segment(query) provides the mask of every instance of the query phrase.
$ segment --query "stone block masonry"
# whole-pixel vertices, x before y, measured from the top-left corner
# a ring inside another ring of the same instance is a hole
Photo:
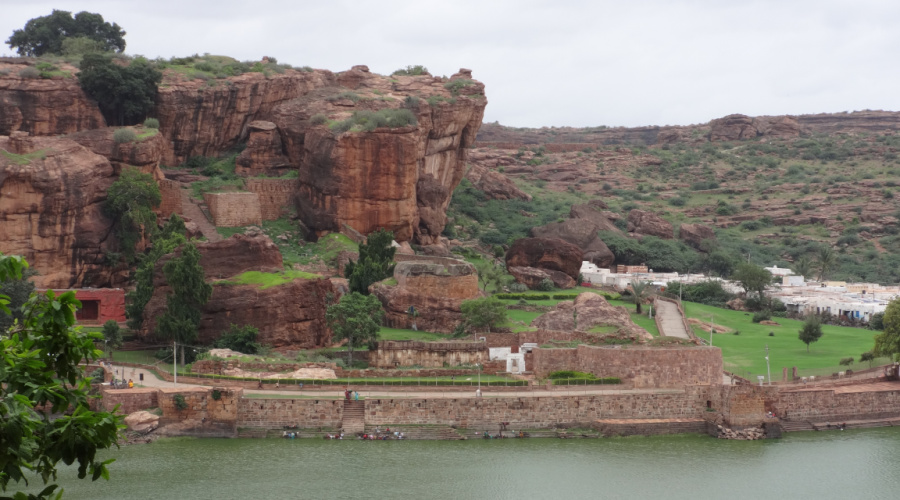
[[[167,219],[173,214],[183,214],[182,207],[182,197],[180,183],[176,181],[168,179],[163,179],[158,181],[161,197],[161,203],[159,209],[160,214],[163,219]]]
[[[245,188],[249,191],[257,194],[261,213],[262,220],[277,220],[285,213],[285,209],[291,205],[292,199],[299,185],[297,179],[279,179],[257,178],[249,178],[245,180]]]
[[[104,411],[111,411],[118,406],[118,413],[126,415],[138,411],[145,410],[159,406],[158,401],[158,390],[153,388],[115,389],[104,387],[101,391],[101,406]]]
[[[239,227],[261,224],[262,218],[259,198],[256,193],[248,192],[230,192],[226,193],[205,193],[204,198],[214,222],[217,227]]]

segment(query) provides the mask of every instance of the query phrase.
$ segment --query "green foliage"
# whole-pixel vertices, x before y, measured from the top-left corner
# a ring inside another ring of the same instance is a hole
[[[884,313],[880,312],[881,313],[876,313],[872,315],[867,325],[870,330],[875,330],[880,331],[884,329]]]
[[[55,480],[59,461],[69,465],[77,462],[77,475],[81,480],[90,474],[92,480],[110,477],[107,467],[114,459],[102,461],[97,457],[98,450],[109,449],[116,444],[122,418],[112,413],[91,411],[88,398],[90,382],[79,365],[97,359],[101,354],[93,345],[101,336],[96,333],[87,333],[75,326],[75,310],[81,306],[73,291],[65,292],[57,297],[51,289],[42,296],[32,295],[22,309],[23,320],[8,330],[0,339],[3,369],[0,373],[0,452],[0,461],[3,465],[0,477],[0,491],[5,492],[32,478],[39,478],[45,488],[37,493],[26,494],[19,491],[9,498],[34,499],[57,498]],[[0,255],[0,282],[21,280],[28,265],[21,257]],[[0,314],[9,314],[7,298],[0,296]]]
[[[484,261],[484,260],[477,263],[475,267],[477,268],[479,282],[482,286],[482,290],[486,292],[489,286],[493,286],[495,288],[499,288],[502,284],[505,273],[505,269],[493,261]]]
[[[68,37],[62,40],[61,53],[66,56],[83,56],[84,54],[106,52],[107,48],[105,43],[85,36],[80,36],[76,37]]]
[[[349,287],[351,291],[365,295],[369,294],[368,288],[371,284],[392,276],[395,265],[392,260],[397,249],[392,246],[394,234],[382,228],[368,235],[366,243],[359,244],[359,259],[355,262],[348,262],[345,268],[345,276],[349,281]]]
[[[854,358],[852,357],[846,357],[844,358],[843,358],[839,361],[839,365],[844,366],[851,366],[854,362]]]
[[[85,54],[80,65],[81,72],[77,75],[82,89],[95,100],[109,125],[131,125],[140,123],[155,104],[158,87],[163,75],[143,58],[136,59],[126,66],[118,64],[105,54]]]
[[[885,311],[883,319],[883,332],[875,336],[875,345],[873,351],[877,356],[890,356],[896,359],[900,353],[900,298],[896,298],[889,303]]]
[[[41,77],[41,72],[37,68],[29,66],[20,70],[18,74],[21,78],[26,79],[36,79]]]
[[[161,194],[155,180],[150,174],[140,172],[137,168],[128,167],[123,170],[118,180],[111,185],[107,193],[107,198],[103,208],[104,213],[114,221],[114,229],[122,251],[129,262],[133,260],[135,245],[144,237],[151,237],[156,227],[156,216],[153,210],[161,204]]]
[[[759,323],[763,321],[771,320],[771,312],[768,310],[763,310],[755,313],[752,318],[752,323]]]
[[[536,287],[536,290],[541,291],[547,292],[552,291],[556,288],[554,282],[547,278],[545,278],[540,281]]]
[[[173,396],[173,401],[174,407],[178,410],[183,410],[187,409],[189,405],[187,403],[183,395],[179,393],[174,395]]]
[[[865,352],[860,355],[859,359],[859,363],[868,362],[870,369],[873,361],[876,357],[875,353],[871,351],[867,352]]]
[[[206,283],[203,269],[200,265],[201,255],[193,243],[185,243],[181,248],[181,255],[171,258],[163,267],[164,274],[171,291],[167,296],[165,312],[158,318],[156,333],[160,338],[173,339],[180,344],[196,342],[201,317],[200,310],[208,301],[212,293],[212,286]],[[182,345],[182,366],[184,363],[184,349]]]
[[[417,121],[415,115],[408,109],[384,109],[376,111],[364,110],[355,111],[350,118],[340,122],[337,122],[331,125],[331,130],[337,133],[352,131],[356,132],[363,131],[370,132],[382,127],[391,128],[395,128],[416,125]]]
[[[137,268],[134,275],[135,289],[127,294],[126,315],[128,319],[127,324],[132,330],[138,330],[142,327],[144,308],[151,298],[154,290],[153,281],[153,276],[156,263],[162,256],[173,251],[179,246],[186,242],[185,234],[186,230],[183,220],[177,214],[173,214],[160,231],[156,233],[152,240],[152,244],[148,253],[140,256]]]
[[[122,332],[117,322],[113,320],[109,320],[102,326],[102,333],[105,346],[109,349],[118,349],[123,344]]]
[[[425,75],[430,74],[428,70],[425,66],[421,65],[409,65],[405,68],[402,68],[397,70],[392,73],[392,76],[412,76]]]
[[[616,263],[635,265],[645,264],[651,269],[658,272],[667,272],[672,271],[685,272],[700,266],[700,255],[682,242],[673,240],[666,240],[651,236],[645,237],[641,240],[632,239],[625,235],[608,231],[600,231],[599,236],[616,257]]]
[[[712,280],[702,282],[693,284],[685,284],[678,282],[669,282],[666,289],[671,294],[681,294],[682,300],[721,307],[735,296],[723,288],[720,281]]]
[[[648,302],[653,292],[652,284],[648,281],[632,280],[630,286],[631,299],[636,305],[636,314],[642,314],[642,304]]]
[[[0,311],[0,333],[6,332],[15,322],[21,323],[24,319],[24,312],[22,308],[26,303],[33,293],[35,288],[33,282],[28,278],[35,273],[29,269],[25,269],[20,277],[7,272],[5,279],[0,280],[0,298],[5,297],[7,309],[6,314]]]
[[[359,101],[361,97],[357,93],[350,91],[345,91],[338,94],[326,98],[327,101],[349,100],[355,103]]]
[[[384,315],[380,301],[373,295],[363,295],[354,291],[348,294],[343,295],[338,303],[328,306],[326,313],[326,321],[334,336],[334,341],[346,340],[348,349],[348,366],[352,366],[352,353],[354,349],[377,341],[380,324]]]
[[[14,30],[10,37],[6,42],[11,48],[15,48],[20,56],[41,56],[45,54],[63,54],[64,43],[67,39],[80,38],[86,38],[99,43],[98,47],[105,51],[114,51],[123,52],[126,45],[124,38],[125,32],[115,23],[104,22],[102,15],[82,11],[72,16],[71,12],[54,9],[50,15],[38,17],[29,20],[23,29]]]
[[[459,91],[468,86],[474,85],[474,81],[470,79],[456,79],[448,82],[443,85],[448,90],[454,95],[458,95]]]
[[[799,332],[798,338],[807,345],[807,352],[809,352],[809,346],[810,344],[818,341],[823,335],[822,327],[820,319],[815,315],[809,315],[806,319],[802,327]]]
[[[158,129],[159,127],[159,122],[157,118],[155,118],[149,117],[151,118],[146,118],[143,123],[143,127],[150,129]]]
[[[326,123],[328,119],[327,120],[327,116],[323,113],[318,113],[313,115],[310,119],[310,123],[313,125],[321,125]]]
[[[495,297],[488,297],[484,298],[463,301],[461,305],[461,310],[467,326],[476,331],[481,328],[487,328],[488,332],[493,328],[507,321],[507,312],[505,304],[499,299]]]
[[[765,287],[771,283],[772,277],[771,273],[763,268],[752,263],[742,262],[737,267],[731,278],[739,283],[748,295],[755,292],[760,300],[763,298]]]
[[[113,139],[116,144],[129,143],[135,141],[137,137],[135,132],[129,128],[122,128],[114,131],[113,135]]]
[[[260,344],[256,342],[258,335],[258,328],[251,325],[247,325],[239,326],[231,323],[229,330],[227,331],[212,344],[216,348],[225,348],[245,354],[257,354],[260,349]]]
[[[415,96],[407,96],[403,102],[403,107],[407,109],[414,110],[419,108],[421,101],[419,97]]]

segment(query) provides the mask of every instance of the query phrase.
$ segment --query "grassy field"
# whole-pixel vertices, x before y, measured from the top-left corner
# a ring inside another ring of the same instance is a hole
[[[427,341],[438,341],[447,339],[452,337],[446,335],[437,333],[385,327],[381,327],[379,334],[379,340],[404,340]]]
[[[714,334],[713,345],[722,348],[726,368],[740,375],[753,377],[766,374],[765,346],[768,345],[773,380],[782,380],[782,367],[797,367],[801,375],[823,375],[847,369],[838,365],[839,360],[846,357],[859,358],[859,354],[872,350],[875,332],[864,329],[823,325],[823,335],[819,341],[811,344],[808,354],[806,344],[799,340],[798,334],[803,322],[782,318],[772,318],[780,326],[770,326],[751,323],[752,314],[686,302],[684,306],[687,317],[723,325],[731,330],[738,330],[740,334]],[[708,340],[709,333],[695,327],[695,334]],[[849,368],[861,369],[868,368],[867,364],[855,364]]]
[[[308,279],[318,279],[322,276],[295,270],[287,270],[279,272],[269,273],[254,271],[245,272],[233,278],[234,279],[216,282],[217,285],[240,284],[251,284],[260,285],[261,290],[284,284],[292,281],[297,278]]]

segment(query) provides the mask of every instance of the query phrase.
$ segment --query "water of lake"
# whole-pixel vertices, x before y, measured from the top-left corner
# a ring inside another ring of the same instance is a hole
[[[703,499],[708,498],[765,499],[893,498],[900,492],[900,474],[896,465],[900,441],[900,429],[882,429],[788,434],[784,439],[749,442],[718,440],[702,436],[638,437],[603,439],[538,439],[474,440],[459,442],[429,441],[357,441],[229,439],[164,439],[148,445],[130,446],[108,453],[118,459],[111,467],[111,481],[78,481],[70,469],[61,474],[66,499],[177,499],[355,499],[388,498],[433,499],[480,498],[512,499],[625,498]]]

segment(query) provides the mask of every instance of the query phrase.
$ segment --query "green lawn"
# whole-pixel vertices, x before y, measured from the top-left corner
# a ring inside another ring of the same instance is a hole
[[[452,338],[448,335],[422,331],[416,331],[405,329],[401,329],[385,327],[381,327],[379,334],[379,340],[405,340],[428,341],[437,341]]]
[[[771,318],[781,326],[768,326],[751,323],[752,313],[728,310],[694,303],[684,302],[687,317],[723,325],[732,330],[738,330],[741,335],[727,334],[714,334],[713,345],[722,348],[725,368],[739,375],[753,377],[766,374],[765,347],[768,345],[773,380],[782,380],[782,367],[797,366],[801,375],[823,375],[847,369],[838,365],[840,358],[851,357],[858,359],[859,355],[872,349],[875,332],[864,329],[823,325],[823,335],[818,342],[810,344],[809,354],[805,344],[798,339],[798,334],[803,322],[782,318]],[[709,339],[709,333],[695,328],[695,333],[702,338]],[[849,368],[860,369],[867,368],[868,364],[855,364]],[[770,338],[769,332],[775,333]]]
[[[215,285],[244,284],[253,284],[260,285],[261,290],[284,284],[292,281],[297,278],[308,279],[318,279],[323,277],[318,275],[295,270],[286,270],[280,272],[268,273],[256,271],[251,271],[245,272],[229,280],[217,281]]]

